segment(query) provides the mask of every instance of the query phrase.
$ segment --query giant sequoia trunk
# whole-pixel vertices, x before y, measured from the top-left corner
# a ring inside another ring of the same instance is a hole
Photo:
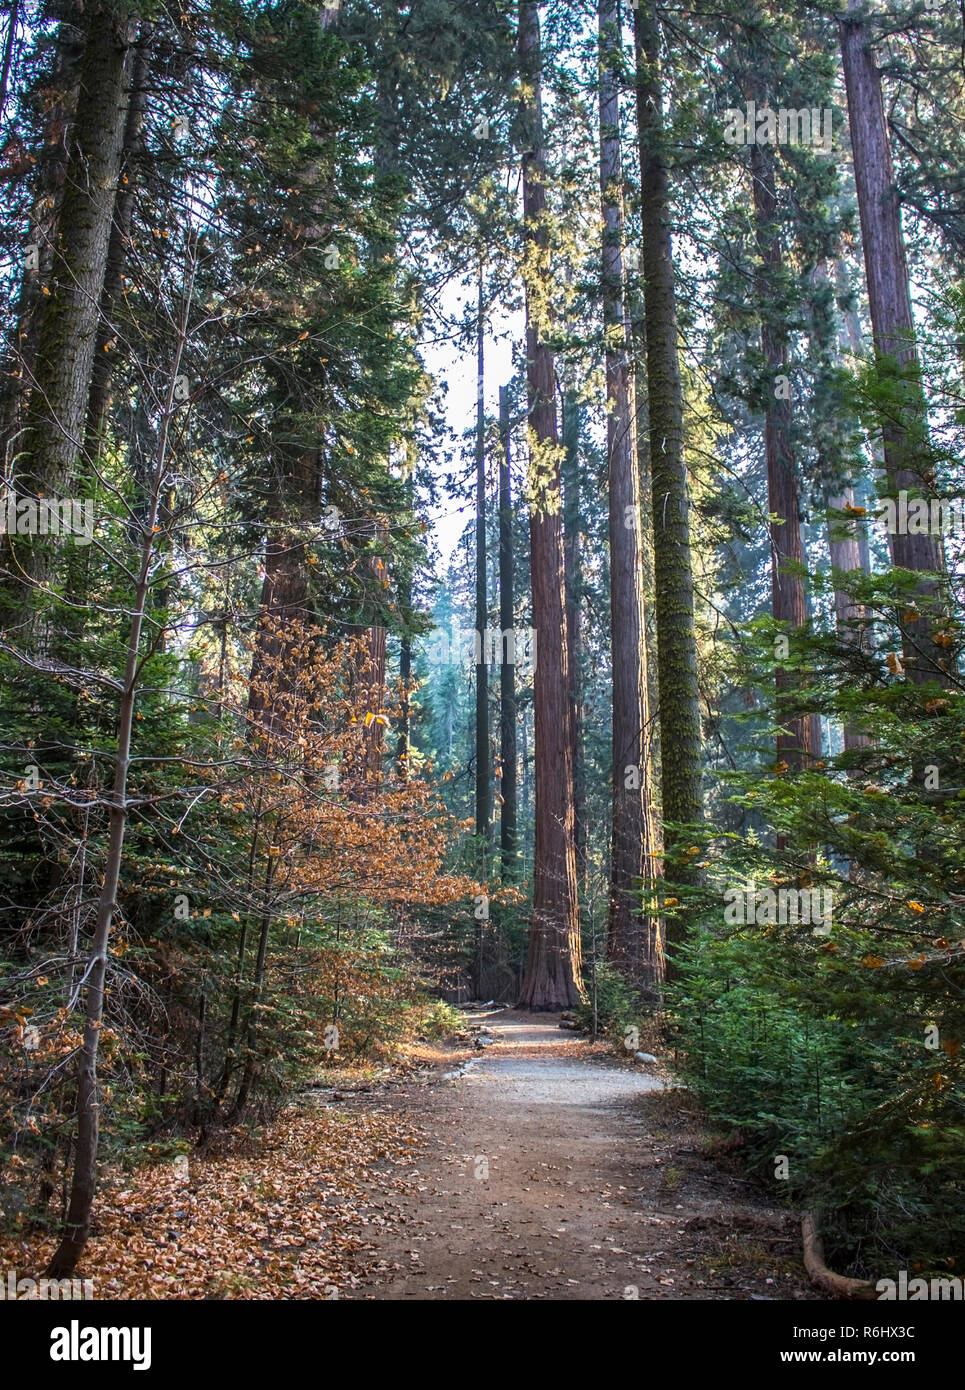
[[[799,486],[790,442],[791,410],[790,394],[781,387],[787,383],[787,327],[776,321],[771,308],[780,292],[783,264],[776,214],[777,205],[772,157],[760,145],[751,147],[751,167],[756,235],[760,263],[757,275],[757,292],[761,315],[761,346],[768,377],[765,414],[765,445],[769,512],[778,519],[770,523],[773,619],[787,625],[789,645],[807,623],[807,606],[802,574],[795,567],[804,565]],[[791,672],[779,666],[776,675],[778,724],[777,757],[792,772],[801,770],[821,750],[812,748],[812,722],[806,714],[789,714],[786,709],[797,682]]]
[[[578,400],[572,392],[566,392],[564,400],[562,483],[563,487],[563,537],[567,648],[567,659],[570,676],[569,697],[569,737],[572,750],[574,790],[574,839],[576,859],[578,891],[583,893],[586,882],[586,785],[582,672],[582,553],[581,540],[580,447],[582,414]]]
[[[399,678],[401,696],[396,746],[396,774],[400,782],[408,782],[409,772],[412,678],[412,643],[411,630],[413,591],[413,574],[411,562],[406,561],[399,577],[399,609],[404,625],[400,639]],[[407,462],[408,474],[406,484],[407,510],[414,510],[415,488],[414,476],[415,456],[415,445],[410,441],[407,452]]]
[[[491,813],[491,782],[490,765],[488,666],[484,632],[488,626],[487,547],[486,471],[485,464],[484,345],[484,312],[482,268],[480,264],[478,294],[477,327],[477,380],[475,453],[476,475],[476,560],[475,621],[480,658],[475,667],[475,828],[483,869],[487,861]]]
[[[701,818],[701,740],[689,507],[689,487],[683,447],[683,407],[677,348],[677,323],[659,57],[659,30],[650,0],[642,0],[635,16],[636,88],[641,174],[641,223],[653,516],[662,802],[664,822],[695,822]],[[676,836],[668,829],[667,850],[679,848]],[[674,874],[685,876],[678,862]]]
[[[890,387],[888,404],[881,417],[887,492],[892,496],[903,490],[934,496],[935,478],[930,458],[926,408],[916,344],[904,243],[880,76],[865,23],[858,13],[849,12],[840,21],[841,47],[869,303],[875,349],[882,378]],[[909,677],[917,683],[944,678],[942,648],[933,640],[940,618],[941,575],[945,559],[938,536],[897,534],[889,538],[894,565],[923,575],[917,590],[922,613],[917,619],[902,615],[904,660]]]
[[[530,486],[530,537],[533,626],[536,632],[534,687],[535,739],[535,800],[534,895],[527,956],[519,1003],[524,1008],[552,1010],[569,1007],[580,999],[580,954],[574,840],[574,803],[572,753],[568,730],[569,677],[565,620],[560,473],[556,422],[554,357],[547,343],[546,303],[549,279],[540,80],[540,34],[537,4],[521,0],[519,11],[519,58],[524,87],[523,195],[526,244],[527,379],[531,438]]]
[[[644,619],[644,645],[649,703],[649,722],[645,733],[646,767],[653,783],[644,803],[653,821],[656,851],[660,849],[660,824],[657,812],[660,802],[660,763],[659,740],[657,644],[655,614],[655,589],[652,481],[650,463],[650,428],[649,424],[645,308],[638,251],[628,249],[627,262],[628,319],[633,371],[633,402],[637,469],[640,489],[641,543],[641,577]],[[661,859],[654,859],[655,871],[659,875]]]
[[[635,977],[653,986],[663,978],[663,958],[658,919],[642,910],[643,883],[652,878],[656,845],[651,800],[653,781],[645,739],[650,719],[643,588],[643,545],[640,486],[635,436],[635,407],[624,298],[624,215],[618,78],[619,48],[618,7],[615,0],[602,0],[599,7],[601,191],[603,226],[603,303],[606,345],[606,360],[612,682],[612,756],[611,779],[612,824],[608,955]]]
[[[509,658],[514,654],[504,648],[501,653],[500,682],[500,836],[501,878],[507,882],[515,881],[517,874],[517,721],[514,663]],[[500,627],[502,631],[513,629],[515,622],[513,523],[510,463],[510,430],[508,388],[501,387],[499,393],[499,421],[500,447],[499,476],[499,561]]]
[[[486,465],[485,460],[485,379],[483,274],[481,262],[479,272],[476,336],[477,342],[476,428],[475,435],[476,495],[475,534],[476,564],[475,587],[475,628],[478,645],[478,659],[475,665],[475,827],[480,872],[485,877],[488,867],[491,814],[490,734],[489,723],[489,672],[485,633],[488,625]],[[474,934],[473,991],[477,998],[483,996],[484,961],[486,928],[483,920],[476,920]]]

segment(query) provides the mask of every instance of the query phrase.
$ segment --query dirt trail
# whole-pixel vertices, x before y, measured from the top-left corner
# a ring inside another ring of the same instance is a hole
[[[457,1077],[426,1086],[411,1083],[393,1096],[389,1104],[415,1123],[428,1144],[415,1161],[404,1196],[385,1198],[388,1225],[365,1232],[375,1247],[375,1268],[368,1281],[348,1297],[374,1299],[727,1299],[808,1297],[798,1259],[795,1219],[758,1201],[748,1183],[724,1170],[706,1151],[706,1135],[686,1108],[687,1096],[632,1063],[587,1056],[587,1043],[559,1029],[557,1017],[500,1012],[480,1017],[498,1038]]]

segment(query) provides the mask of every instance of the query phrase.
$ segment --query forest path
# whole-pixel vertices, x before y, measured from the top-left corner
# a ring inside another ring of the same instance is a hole
[[[696,1147],[703,1136],[681,1108],[687,1096],[631,1063],[588,1055],[586,1041],[558,1028],[558,1016],[501,1011],[473,1018],[490,1026],[498,1040],[455,1078],[401,1088],[388,1101],[429,1137],[425,1150],[415,1158],[402,1199],[391,1196],[391,1223],[365,1232],[375,1248],[375,1269],[349,1297],[373,1299],[711,1299],[808,1297],[798,1263],[793,1219],[747,1198],[748,1183],[725,1173]]]

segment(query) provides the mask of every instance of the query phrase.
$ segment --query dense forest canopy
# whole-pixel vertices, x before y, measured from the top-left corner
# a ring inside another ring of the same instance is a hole
[[[447,1003],[495,999],[665,1048],[708,1116],[741,1132],[751,1170],[821,1225],[830,1264],[860,1278],[881,1268],[962,1269],[965,992],[965,697],[962,674],[965,556],[965,79],[961,12],[947,0],[683,5],[645,0],[190,0],[5,0],[0,58],[0,442],[0,1115],[0,1220],[9,1234],[41,1233],[51,1275],[71,1275],[90,1240],[98,1170],[132,1151],[159,1155],[271,1117],[336,1059],[381,1057]]]

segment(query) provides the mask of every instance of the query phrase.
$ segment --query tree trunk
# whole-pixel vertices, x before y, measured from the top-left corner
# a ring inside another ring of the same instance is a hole
[[[407,560],[399,582],[399,608],[403,626],[400,641],[399,673],[401,692],[399,725],[396,744],[396,767],[398,780],[404,784],[409,779],[409,757],[411,734],[412,641],[409,626],[412,616],[413,580],[412,568]],[[410,510],[414,510],[415,494],[414,467],[414,457],[410,457],[407,485],[407,505]]]
[[[570,1007],[580,999],[580,951],[574,842],[574,808],[572,750],[568,734],[568,675],[561,520],[561,487],[555,404],[555,368],[552,350],[547,345],[546,301],[549,288],[548,241],[542,123],[540,30],[537,3],[520,0],[518,50],[524,88],[523,111],[525,130],[522,165],[526,258],[525,286],[527,379],[531,438],[530,481],[530,539],[533,625],[537,635],[534,686],[536,805],[535,810],[534,897],[526,963],[519,1002],[522,1008],[553,1010]]]
[[[795,640],[794,634],[807,626],[807,608],[803,577],[790,566],[804,566],[799,487],[790,443],[791,409],[788,378],[778,396],[778,378],[787,372],[787,330],[775,322],[772,306],[780,295],[783,264],[776,214],[777,203],[771,154],[756,144],[751,147],[751,168],[756,239],[760,262],[755,280],[761,316],[761,348],[768,376],[765,413],[765,445],[769,512],[779,519],[770,523],[772,610],[775,621],[786,625],[789,644]],[[778,667],[776,674],[778,723],[777,758],[791,772],[801,771],[812,759],[811,721],[806,714],[792,715],[785,712],[798,680],[789,670]]]
[[[382,718],[385,701],[387,648],[387,628],[373,623],[363,629],[364,641],[359,677],[359,691],[365,724],[362,786],[358,793],[362,800],[376,793],[380,785],[386,726]]]
[[[653,879],[655,838],[651,808],[652,778],[645,741],[650,718],[643,589],[643,546],[640,483],[635,434],[635,405],[625,307],[623,250],[624,218],[618,75],[620,59],[617,0],[600,0],[598,20],[600,45],[600,118],[603,298],[607,408],[607,452],[609,489],[610,623],[612,671],[611,860],[607,954],[629,974],[649,986],[658,986],[665,973],[659,919],[643,909],[644,885]]]
[[[141,133],[147,102],[147,82],[150,65],[150,48],[153,26],[146,26],[136,46],[121,156],[119,186],[114,208],[100,308],[100,321],[96,340],[87,410],[85,450],[89,456],[95,457],[99,449],[110,398],[110,388],[114,358],[109,347],[116,336],[113,318],[123,292],[123,278],[133,221],[135,180],[133,176],[133,167],[141,141]]]
[[[846,575],[865,572],[860,541],[856,529],[859,523],[857,517],[847,520],[831,514],[854,510],[855,501],[853,489],[849,487],[839,494],[825,493],[825,505],[827,509],[827,537],[832,573]],[[835,585],[834,596],[836,627],[842,641],[854,646],[862,646],[865,642],[863,624],[866,614],[863,605],[856,603],[846,591]],[[846,725],[843,729],[844,750],[851,750],[870,746],[871,740],[865,735]]]
[[[670,226],[669,192],[664,140],[658,28],[651,0],[642,0],[635,16],[636,90],[641,172],[641,224],[653,513],[662,805],[664,824],[694,822],[701,820],[701,737],[689,513],[689,486],[683,448],[683,404],[677,352],[677,323]],[[671,826],[665,831],[668,853],[683,847]],[[692,876],[677,859],[672,872],[682,882]],[[667,940],[680,937],[680,924],[669,924]]]
[[[20,22],[20,0],[8,0],[8,25],[3,47],[2,66],[0,70],[0,122],[4,116],[11,79],[15,65],[15,53],[16,35]]]
[[[84,59],[84,35],[66,20],[58,28],[56,45],[58,56],[49,88],[54,100],[45,122],[43,147],[38,159],[26,244],[37,248],[36,269],[23,268],[16,311],[16,334],[5,362],[2,419],[4,475],[10,477],[12,458],[19,446],[18,437],[23,427],[24,413],[36,361],[38,317],[47,300],[43,289],[48,286],[68,160],[69,136],[77,106],[79,81]]]
[[[476,434],[475,438],[476,498],[475,536],[476,548],[475,621],[480,660],[476,663],[475,716],[475,826],[481,866],[484,871],[488,858],[491,812],[488,667],[485,634],[488,623],[486,469],[485,465],[484,330],[483,274],[480,262],[479,274],[476,343],[477,349]]]
[[[654,516],[650,453],[645,307],[641,280],[637,267],[638,253],[634,253],[634,269],[628,270],[629,332],[633,364],[634,420],[641,507],[641,576],[644,622],[644,646],[649,704],[648,724],[645,733],[646,769],[651,782],[644,800],[654,839],[654,850],[661,849],[661,831],[657,809],[660,804],[660,752],[659,723],[656,713],[659,706],[655,601]],[[661,871],[661,859],[653,859],[657,877]]]
[[[824,500],[830,561],[833,575],[870,574],[870,564],[866,526],[856,505],[856,495],[852,485],[848,484],[837,489],[827,485],[824,490]],[[864,606],[854,602],[849,594],[835,584],[834,595],[836,626],[840,639],[846,643],[864,647],[868,640],[863,624],[867,614]],[[851,306],[842,312],[844,337],[838,332],[839,348],[847,344],[855,354],[860,354],[864,347],[858,316]],[[846,725],[842,732],[845,751],[871,746],[871,739]],[[840,259],[835,266],[836,289],[842,298],[847,291],[847,273]],[[815,272],[822,281],[829,281],[827,266],[823,261]],[[849,520],[832,514],[842,512],[849,513]],[[819,460],[819,473],[828,473]]]
[[[243,1113],[257,1074],[255,1047],[258,1014],[263,996],[266,971],[268,947],[273,917],[271,899],[274,871],[270,861],[266,869],[263,893],[263,910],[261,916],[252,992],[245,1030],[244,1057],[241,1081],[229,1114],[229,1123],[236,1123]]]
[[[891,496],[903,490],[934,497],[935,477],[930,455],[926,406],[916,345],[904,243],[880,76],[866,25],[850,0],[851,11],[840,19],[841,48],[869,304],[880,377],[890,389],[888,406],[882,417],[886,487]],[[910,679],[917,683],[945,679],[943,652],[933,639],[940,615],[944,557],[939,537],[895,534],[889,537],[894,565],[931,577],[922,579],[917,588],[921,617],[901,616],[904,663]]]
[[[51,267],[50,290],[38,312],[36,356],[18,451],[24,455],[17,486],[30,495],[59,493],[74,476],[83,434],[123,145],[132,50],[128,37],[128,10],[103,7],[90,11],[76,117],[70,141],[64,191]],[[39,577],[45,568],[41,547],[34,546],[25,558],[28,571]]]
[[[514,663],[506,659],[511,653],[504,649],[501,653],[500,682],[500,794],[502,799],[500,817],[501,878],[512,883],[518,876],[517,849],[517,724]],[[500,627],[503,632],[515,627],[513,525],[510,461],[510,429],[508,388],[501,386],[499,394],[499,428],[501,445],[499,467],[499,554]]]
[[[586,796],[585,755],[582,690],[582,642],[581,619],[582,597],[581,511],[579,461],[581,429],[581,409],[574,394],[567,392],[563,404],[564,453],[562,461],[564,577],[566,608],[567,659],[570,676],[569,700],[569,735],[572,752],[574,784],[574,836],[578,891],[585,892],[587,871],[586,854],[587,831],[585,806]]]

